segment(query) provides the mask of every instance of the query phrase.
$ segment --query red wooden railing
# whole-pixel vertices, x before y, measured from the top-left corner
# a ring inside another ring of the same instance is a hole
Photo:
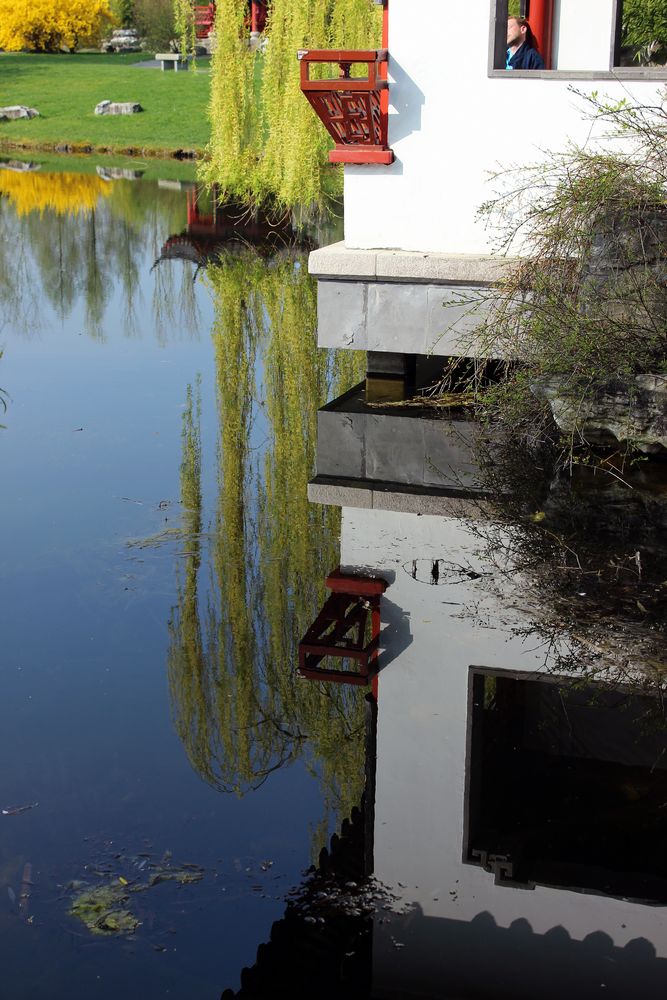
[[[375,50],[305,50],[298,53],[301,64],[301,89],[335,142],[335,148],[328,154],[332,163],[355,163],[392,164],[395,155],[388,145],[388,111],[386,70],[388,54],[386,49]],[[318,63],[338,64],[340,75],[334,79],[310,79],[310,66]],[[353,64],[366,64],[367,71],[364,77],[351,77]]]
[[[374,679],[378,665],[380,626],[380,599],[388,585],[384,579],[343,573],[338,569],[327,577],[325,585],[331,592],[322,609],[299,644],[299,676],[307,679],[366,686]],[[327,657],[352,660],[358,665],[358,670],[342,670],[321,667],[320,663]],[[366,630],[369,613],[371,618],[371,636],[367,641]]]

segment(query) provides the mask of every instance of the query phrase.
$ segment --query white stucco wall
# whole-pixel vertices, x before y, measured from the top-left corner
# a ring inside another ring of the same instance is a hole
[[[590,142],[591,123],[582,116],[582,100],[570,91],[571,85],[584,92],[596,91],[614,100],[626,97],[652,102],[662,84],[656,81],[570,80],[560,77],[524,79],[508,73],[499,78],[488,77],[490,0],[467,0],[464,8],[442,0],[390,0],[390,144],[397,158],[392,166],[346,166],[345,171],[345,241],[348,248],[385,248],[452,253],[488,253],[494,249],[494,238],[476,218],[479,206],[494,195],[494,186],[488,176],[497,169],[536,162],[549,152],[563,150],[569,139],[581,144]],[[609,71],[613,0],[586,0],[584,19],[580,0],[560,0],[560,21],[555,40],[555,63],[560,71]]]
[[[374,933],[375,995],[384,997],[412,990],[413,995],[551,997],[557,977],[570,975],[584,996],[604,994],[604,983],[595,982],[595,993],[587,993],[578,977],[597,964],[590,954],[578,969],[564,970],[557,967],[558,948],[543,955],[543,936],[556,933],[593,950],[602,933],[619,949],[639,939],[659,957],[667,957],[667,909],[538,885],[533,891],[495,885],[492,874],[462,862],[469,666],[537,672],[544,669],[544,651],[533,636],[517,637],[512,626],[525,624],[521,588],[508,584],[506,602],[492,596],[496,583],[458,578],[436,587],[412,578],[413,559],[421,566],[440,558],[487,574],[493,568],[476,554],[480,546],[468,521],[387,511],[347,509],[343,511],[341,562],[346,569],[377,571],[392,582],[383,599],[383,625],[386,649],[379,679],[376,800],[375,807],[375,875],[399,897],[391,917],[381,910]],[[484,964],[489,926],[516,933],[516,992]],[[471,924],[472,953],[457,953],[458,934]],[[646,997],[654,993],[645,978]]]

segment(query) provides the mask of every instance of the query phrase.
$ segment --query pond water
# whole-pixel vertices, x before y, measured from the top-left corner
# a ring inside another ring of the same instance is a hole
[[[470,416],[368,404],[360,383],[365,359],[316,349],[317,291],[307,272],[307,249],[333,232],[302,234],[211,202],[189,179],[141,180],[125,165],[86,172],[0,161],[0,347],[2,508],[1,583],[3,724],[0,728],[0,914],[2,995],[12,1000],[171,997],[491,998],[664,997],[667,986],[667,743],[665,736],[666,466],[650,462],[605,478],[560,475],[550,461],[478,432]],[[355,669],[349,657],[302,661],[299,677],[299,641],[316,620],[332,585],[368,641],[380,585],[380,671],[372,686],[325,682],[317,669]]]
[[[273,246],[232,243],[212,263],[211,248],[230,232],[201,205],[193,212],[193,186],[49,170],[0,170],[1,371],[8,407],[2,418],[2,690],[0,809],[0,885],[3,996],[28,997],[210,996],[235,983],[283,907],[283,899],[360,792],[362,752],[334,753],[334,743],[360,730],[355,696],[328,697],[295,682],[293,647],[320,597],[323,564],[334,558],[338,519],[306,504],[317,408],[349,374],[314,343],[315,297],[303,254],[278,232]],[[68,913],[77,894],[102,884],[136,888],[162,872],[166,880],[130,897],[129,909],[142,924],[131,938],[95,935]],[[202,880],[183,886],[176,880],[184,862]],[[31,865],[29,903],[20,904],[25,864]]]

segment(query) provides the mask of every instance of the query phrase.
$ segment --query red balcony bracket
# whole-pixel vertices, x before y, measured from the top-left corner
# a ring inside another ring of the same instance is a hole
[[[370,683],[377,670],[380,628],[380,598],[388,586],[383,579],[343,574],[338,569],[327,578],[326,585],[332,592],[315,620],[299,644],[299,658],[298,675],[309,680],[321,680],[364,686]],[[359,670],[341,670],[325,668],[318,666],[325,657],[355,660]],[[369,613],[371,617],[370,641],[366,642],[366,630]]]
[[[388,54],[386,49],[374,50],[302,50],[297,54],[301,64],[301,89],[335,142],[335,147],[329,155],[330,163],[371,163],[392,164],[395,155],[388,145],[388,100],[386,95],[389,85],[386,78]],[[310,79],[310,66],[318,63],[338,63],[340,74],[336,79]],[[352,78],[351,71],[353,64],[366,64],[366,76]]]

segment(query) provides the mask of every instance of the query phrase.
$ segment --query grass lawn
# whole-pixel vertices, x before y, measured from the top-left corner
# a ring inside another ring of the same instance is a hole
[[[28,144],[34,148],[51,148],[60,143],[78,148],[84,146],[121,152],[130,149],[147,154],[180,150],[202,150],[208,140],[207,106],[209,93],[208,63],[199,59],[196,70],[180,73],[135,67],[135,63],[151,58],[151,54],[138,53],[113,55],[93,54],[51,55],[0,53],[0,105],[25,104],[40,111],[39,119],[0,122],[0,145]],[[113,101],[139,101],[145,112],[132,116],[94,116],[94,105],[105,99]]]

